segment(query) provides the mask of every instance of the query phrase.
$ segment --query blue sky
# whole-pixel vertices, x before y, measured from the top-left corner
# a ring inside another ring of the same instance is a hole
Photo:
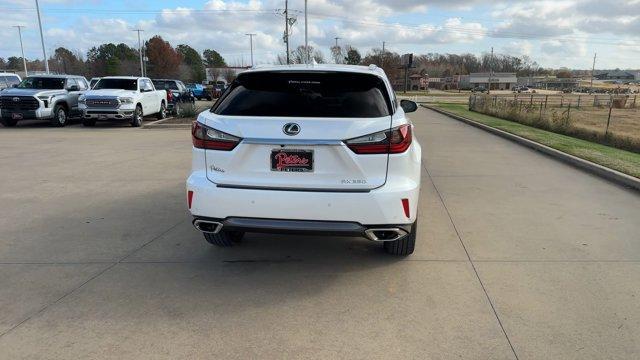
[[[337,35],[341,45],[353,45],[364,53],[386,41],[388,49],[401,53],[410,52],[418,54],[431,52],[480,54],[494,47],[495,52],[529,56],[545,67],[590,68],[594,52],[598,52],[598,68],[640,68],[640,0],[540,0],[521,1],[441,0],[425,1],[403,0],[309,0],[310,43],[329,57],[329,49]],[[282,40],[283,18],[276,11],[284,7],[284,0],[185,0],[137,0],[41,0],[46,46],[49,52],[60,46],[84,53],[91,47],[106,42],[138,44],[133,28],[142,28],[146,37],[158,34],[175,45],[186,43],[201,51],[206,48],[216,49],[232,64],[248,63],[249,43],[245,33],[257,33],[255,40],[255,58],[257,63],[270,63],[285,50]],[[11,25],[25,25],[24,38],[27,58],[42,57],[41,53],[34,0],[0,0],[0,11],[5,19],[0,26],[0,36],[6,40],[0,43],[0,57],[20,56],[17,30]],[[303,16],[295,11],[299,21],[293,28],[292,45],[303,45]],[[290,0],[290,8],[298,11],[303,9],[303,0]]]

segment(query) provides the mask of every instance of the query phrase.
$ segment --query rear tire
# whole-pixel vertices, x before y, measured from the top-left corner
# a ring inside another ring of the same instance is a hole
[[[217,234],[207,233],[203,233],[205,240],[209,243],[221,247],[228,247],[233,246],[235,242],[239,242],[245,234],[243,232],[233,231],[221,231]]]
[[[417,232],[417,220],[412,224],[410,233],[404,237],[396,241],[392,241],[384,242],[384,250],[388,253],[393,255],[406,256],[412,254],[414,251]]]
[[[4,127],[15,127],[18,121],[13,119],[2,119],[1,121]]]
[[[166,118],[166,106],[164,102],[162,102],[161,105],[160,111],[158,112],[157,117],[158,120],[162,120],[162,119]]]
[[[95,120],[89,119],[84,119],[82,122],[83,126],[87,127],[91,127],[95,126],[96,122]]]

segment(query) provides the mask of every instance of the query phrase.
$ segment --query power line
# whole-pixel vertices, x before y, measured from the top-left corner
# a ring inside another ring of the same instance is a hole
[[[249,13],[275,13],[279,11],[279,9],[203,9],[173,9],[151,10],[129,10],[82,8],[55,8],[47,7],[42,10],[51,13],[93,13],[116,14],[151,14],[174,13],[178,14],[191,12],[196,13],[221,13],[236,12],[240,13],[244,12]],[[37,9],[24,7],[20,8],[0,7],[0,10],[5,11],[10,11],[14,12],[21,11],[29,12]],[[291,12],[302,12],[298,10],[288,10]]]

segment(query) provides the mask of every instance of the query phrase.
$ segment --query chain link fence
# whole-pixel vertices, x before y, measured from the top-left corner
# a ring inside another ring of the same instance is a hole
[[[474,94],[469,97],[469,110],[513,121],[527,125],[635,152],[640,152],[640,100],[637,95],[553,95],[531,94],[497,95]]]

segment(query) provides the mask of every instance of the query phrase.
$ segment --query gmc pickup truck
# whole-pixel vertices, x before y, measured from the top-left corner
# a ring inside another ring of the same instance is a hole
[[[159,119],[166,118],[167,100],[167,94],[165,90],[156,90],[151,80],[145,77],[102,77],[91,90],[86,92],[79,100],[79,106],[83,113],[83,126],[94,126],[97,120],[128,120],[132,127],[141,127],[144,116],[155,115]]]
[[[60,127],[67,125],[70,118],[82,116],[78,106],[78,100],[82,93],[88,90],[89,85],[85,77],[69,75],[38,75],[27,77],[15,87],[3,90],[0,94],[0,116],[3,125],[7,127],[15,126],[18,121],[30,119],[43,120],[49,120],[50,125]]]

